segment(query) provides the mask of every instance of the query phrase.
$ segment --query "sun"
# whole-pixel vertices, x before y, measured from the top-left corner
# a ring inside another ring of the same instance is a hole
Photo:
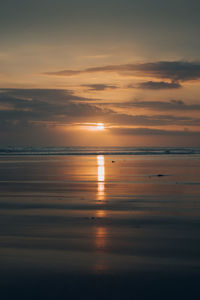
[[[104,124],[105,123],[97,123],[96,126],[96,130],[104,130],[105,129]]]
[[[84,123],[79,125],[82,129],[92,131],[101,131],[105,130],[106,127],[105,127],[104,123],[100,122],[102,123]]]

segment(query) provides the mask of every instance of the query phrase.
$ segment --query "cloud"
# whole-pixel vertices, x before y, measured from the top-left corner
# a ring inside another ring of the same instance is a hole
[[[73,91],[72,90],[64,89],[0,89],[0,95],[1,99],[9,96],[26,100],[31,100],[38,99],[44,101],[56,103],[56,101],[60,103],[60,102],[73,101],[87,101],[94,100],[88,98],[82,97],[75,95]]]
[[[199,126],[200,124],[200,118],[196,118],[183,116],[165,115],[161,114],[162,115],[135,115],[127,114],[115,113],[111,111],[108,116],[106,112],[104,119],[116,124],[121,124],[137,126],[155,126],[155,127],[172,125],[187,126]]]
[[[33,122],[61,123],[65,123],[83,120],[89,120],[94,121],[94,119],[109,114],[110,110],[98,107],[87,102],[88,99],[83,97],[79,97],[68,91],[60,90],[25,90],[21,89],[17,90],[9,89],[5,90],[1,89],[0,92],[0,129],[2,132],[3,128],[12,126],[26,122],[30,124]]]
[[[77,75],[81,73],[85,73],[83,71],[75,70],[61,70],[63,71],[50,72],[46,72],[43,74],[49,75],[64,76],[72,76]]]
[[[178,116],[171,114],[154,114],[144,115],[134,114],[134,110],[130,109],[128,113],[116,112],[106,106],[102,106],[92,103],[73,101],[76,99],[76,95],[72,94],[68,91],[44,90],[14,90],[0,90],[0,133],[5,135],[10,132],[13,136],[15,132],[25,131],[25,127],[30,130],[30,132],[38,132],[38,129],[34,131],[35,127],[47,128],[51,126],[64,126],[77,123],[94,122],[105,122],[113,132],[115,126],[120,127],[129,127],[133,126],[142,127],[153,127],[158,130],[160,126],[178,126],[182,128],[191,126],[195,127],[200,125],[200,118],[189,116]],[[197,109],[197,105],[196,107],[188,106],[183,102],[179,100],[175,100],[166,103],[158,102],[133,102],[128,104],[131,108],[138,107],[148,107],[149,109],[160,110],[167,108],[169,110],[173,108],[176,109],[180,108],[185,110],[189,107],[189,109]],[[165,131],[153,131],[156,134],[165,134]],[[118,129],[119,135],[121,131]]]
[[[108,89],[115,89],[118,87],[114,85],[102,84],[89,84],[87,85],[85,84],[81,86],[86,87],[90,90],[95,91],[102,91]]]
[[[88,73],[107,72],[113,72],[123,74],[121,75],[134,76],[151,77],[161,79],[168,79],[174,82],[178,83],[178,81],[196,80],[200,79],[200,62],[172,61],[159,61],[161,62],[138,63],[134,64],[112,65],[103,66],[87,68],[82,70],[64,70],[53,72],[47,72],[43,73],[46,75],[67,76],[71,76],[75,75]]]
[[[169,101],[132,101],[121,103],[117,103],[114,105],[123,108],[124,106],[124,108],[128,107],[143,108],[155,111],[164,111],[168,110],[177,111],[199,111],[200,109],[200,104],[186,104],[184,101],[180,100],[173,100]]]
[[[148,82],[143,82],[138,85],[137,87],[141,89],[159,90],[168,89],[174,89],[181,88],[181,87],[180,83],[176,82],[167,82],[161,81],[157,82],[153,81],[146,81]]]
[[[119,135],[146,135],[144,136],[151,135],[156,135],[161,136],[159,135],[170,136],[195,136],[200,137],[200,131],[179,130],[164,130],[152,128],[113,128],[112,131],[112,133]]]

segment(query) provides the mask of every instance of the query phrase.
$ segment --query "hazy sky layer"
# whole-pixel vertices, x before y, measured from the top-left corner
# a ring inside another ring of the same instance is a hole
[[[165,1],[159,0],[104,0],[100,1],[66,0],[27,0],[20,1],[10,0],[1,2],[0,19],[0,131],[1,145],[152,145],[172,145],[200,146],[200,102],[199,98],[200,62],[200,43],[199,36],[200,22],[199,13],[200,1],[172,0]],[[95,131],[95,123],[105,122],[105,131]]]

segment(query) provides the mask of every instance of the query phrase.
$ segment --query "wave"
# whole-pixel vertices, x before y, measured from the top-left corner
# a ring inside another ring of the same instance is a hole
[[[191,155],[200,154],[200,147],[4,147],[0,149],[0,156],[19,155],[65,155],[106,155]]]

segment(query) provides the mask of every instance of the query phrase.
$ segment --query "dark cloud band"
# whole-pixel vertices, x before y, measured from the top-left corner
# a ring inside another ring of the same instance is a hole
[[[180,81],[196,80],[200,79],[200,63],[196,62],[175,61],[169,62],[171,61],[159,61],[161,62],[145,63],[130,64],[118,65],[110,65],[97,67],[87,68],[83,70],[64,70],[53,72],[48,72],[44,73],[45,75],[64,76],[70,76],[87,73],[106,72],[114,72],[121,73],[122,75],[143,76],[141,77],[150,76],[155,78],[164,79],[168,79],[172,80],[172,87],[173,85],[173,81],[176,85]]]

